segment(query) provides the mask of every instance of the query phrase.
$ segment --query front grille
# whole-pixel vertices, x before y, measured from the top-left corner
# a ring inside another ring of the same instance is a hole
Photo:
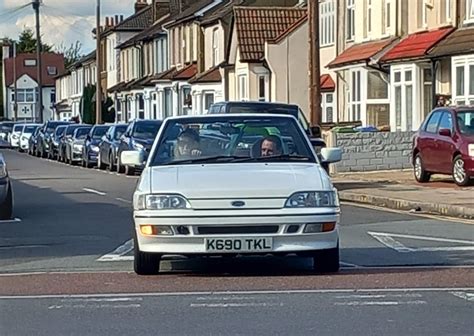
[[[265,226],[203,226],[197,227],[197,232],[202,235],[223,234],[268,234],[277,233],[279,229],[279,225],[269,225]]]

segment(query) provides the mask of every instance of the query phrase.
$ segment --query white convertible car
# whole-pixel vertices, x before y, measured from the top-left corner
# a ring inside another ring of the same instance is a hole
[[[339,243],[338,226],[340,214],[338,195],[304,131],[294,117],[268,114],[221,115],[189,116],[170,118],[165,121],[158,134],[134,194],[134,269],[137,274],[158,274],[162,255],[202,256],[207,255],[281,255],[294,254],[313,257],[316,271],[327,272],[339,271]],[[122,164],[139,165],[143,163],[143,153],[136,151],[126,151],[121,154]],[[321,152],[322,160],[328,163],[341,161],[341,150],[336,148],[324,148]]]

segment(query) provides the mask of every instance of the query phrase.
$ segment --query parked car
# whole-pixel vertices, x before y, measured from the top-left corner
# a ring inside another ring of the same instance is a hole
[[[7,121],[0,123],[0,139],[1,139],[5,141],[10,142],[10,136],[12,132],[15,122]]]
[[[126,175],[133,175],[135,171],[143,168],[143,164],[132,166],[122,164],[120,160],[121,151],[130,150],[140,150],[144,152],[145,156],[145,160],[152,146],[156,136],[162,123],[160,120],[136,120],[130,123],[126,131],[121,138],[118,149],[118,156],[119,160],[117,165],[117,169],[119,173],[125,172]]]
[[[9,176],[6,162],[4,157],[2,153],[0,153],[0,220],[7,220],[12,218],[13,210],[13,196],[12,187]]]
[[[99,169],[104,169],[108,167],[110,171],[115,171],[118,159],[117,158],[118,147],[120,143],[120,139],[125,132],[129,124],[116,124],[111,126],[99,144],[99,152],[97,161]]]
[[[69,124],[63,132],[63,134],[61,138],[60,139],[58,146],[58,161],[63,162],[67,162],[66,159],[66,153],[67,145],[75,130],[80,127],[81,127],[85,126],[81,124]]]
[[[70,125],[70,122],[60,121],[47,121],[41,129],[37,137],[37,152],[40,157],[46,158],[49,150],[49,146],[50,138],[53,134],[57,127],[63,125]]]
[[[59,125],[55,130],[53,134],[49,138],[48,148],[48,152],[47,156],[48,158],[53,160],[57,160],[59,155],[59,144],[61,139],[64,135],[65,131],[67,127],[66,125]]]
[[[28,142],[28,154],[37,156],[37,146],[38,136],[41,130],[42,125],[40,125],[33,133],[29,139]]]
[[[82,126],[75,129],[72,136],[67,140],[66,145],[66,163],[73,165],[82,162],[83,149],[86,138],[90,131],[93,126],[86,126],[82,125]]]
[[[202,255],[282,255],[295,254],[312,257],[316,270],[326,272],[337,272],[339,268],[339,225],[340,209],[338,195],[328,175],[321,166],[315,151],[296,118],[290,115],[262,114],[217,115],[174,117],[166,119],[143,171],[133,196],[134,218],[134,271],[139,274],[158,274],[161,257],[168,254],[189,256]],[[121,160],[124,165],[137,166],[145,159],[143,151],[122,151]],[[342,156],[342,151],[337,148],[323,148],[322,155],[327,162],[338,162]],[[207,139],[201,137],[201,131],[205,131]]]
[[[95,165],[96,165],[98,161],[99,145],[100,142],[111,126],[109,125],[96,125],[91,128],[89,133],[86,137],[83,149],[82,158],[82,165],[85,167],[90,168]]]
[[[474,107],[452,107],[450,108],[437,108],[431,112],[422,124],[413,141],[413,162],[415,179],[419,182],[423,183],[428,182],[433,174],[447,174],[452,175],[456,184],[460,186],[467,186],[473,182],[474,174]]]
[[[13,128],[10,138],[10,143],[12,148],[14,149],[18,149],[20,146],[20,141],[21,135],[23,131],[25,124],[23,123],[18,123],[14,125]]]
[[[25,124],[25,125],[22,132],[20,136],[20,151],[28,151],[29,145],[29,140],[32,135],[36,130],[38,128],[42,125],[38,124],[31,123],[33,124]]]

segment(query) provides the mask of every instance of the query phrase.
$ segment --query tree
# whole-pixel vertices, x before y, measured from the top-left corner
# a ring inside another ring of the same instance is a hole
[[[56,49],[57,52],[63,54],[65,59],[65,67],[68,68],[83,57],[82,50],[82,44],[78,41],[74,42],[76,43],[71,43],[71,46],[67,46],[63,43],[57,48]]]
[[[29,28],[24,28],[24,30],[20,33],[19,38],[17,42],[17,53],[35,53],[37,46],[37,41],[35,37],[35,33]],[[41,48],[42,52],[51,52],[53,48],[49,45],[41,42]]]

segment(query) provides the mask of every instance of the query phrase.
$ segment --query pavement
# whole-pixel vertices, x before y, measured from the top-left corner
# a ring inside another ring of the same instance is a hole
[[[399,170],[393,171],[337,174],[332,178],[342,201],[359,203],[399,210],[469,219],[474,219],[474,186],[464,187],[458,187],[451,178],[443,176],[434,176],[429,183],[417,183],[414,179],[412,170]]]
[[[3,150],[13,184],[15,207],[13,221],[0,221],[0,335],[147,335],[153,333],[168,335],[246,335],[250,334],[333,335],[361,334],[368,335],[470,334],[474,327],[472,312],[474,289],[473,227],[467,220],[388,210],[354,203],[343,203],[340,227],[341,271],[337,274],[314,274],[311,259],[294,257],[283,258],[259,257],[185,259],[171,256],[162,261],[159,275],[146,277],[133,274],[132,214],[131,197],[139,176],[129,177],[105,171],[70,166],[56,162],[36,158],[9,150]]]

